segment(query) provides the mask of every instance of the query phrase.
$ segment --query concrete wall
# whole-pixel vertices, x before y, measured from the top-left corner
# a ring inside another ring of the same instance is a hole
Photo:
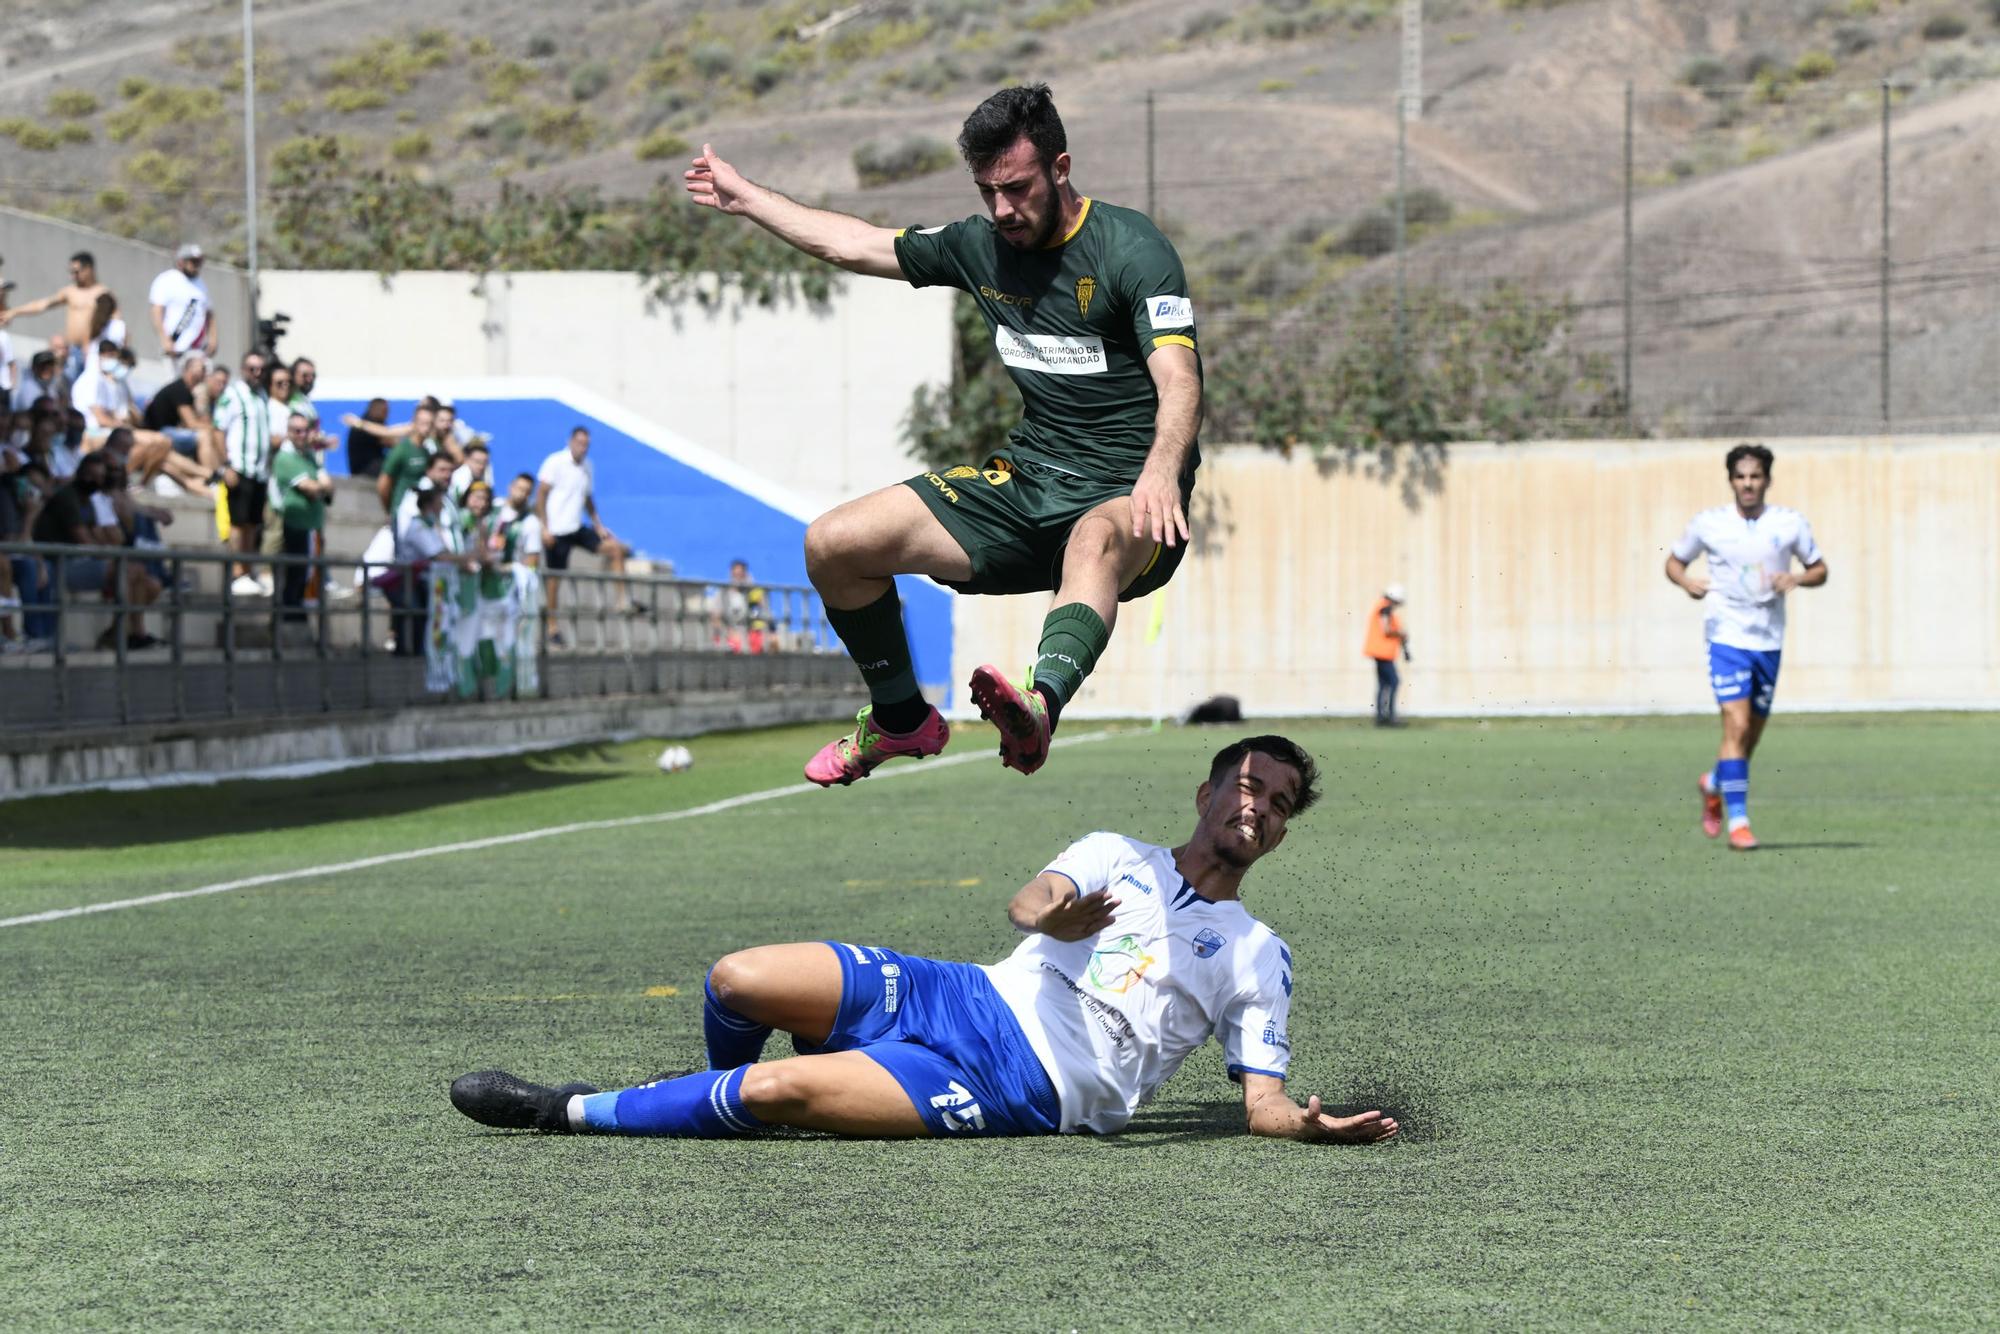
[[[93,253],[100,276],[119,300],[119,314],[128,323],[131,346],[143,363],[160,359],[161,350],[152,329],[147,298],[154,277],[174,263],[173,251],[103,233],[88,227],[0,206],[0,275],[17,283],[9,301],[13,307],[42,298],[68,284],[68,257],[79,250]],[[250,339],[251,300],[248,275],[210,258],[202,274],[222,325],[220,351],[234,365]],[[9,326],[24,374],[31,352],[42,349],[49,335],[64,331],[61,312],[53,310]],[[149,368],[148,384],[162,378],[165,363]],[[207,246],[211,238],[189,237]]]
[[[1198,544],[1164,594],[1166,609],[1159,643],[1145,644],[1150,605],[1128,606],[1108,655],[1075,707],[1080,715],[1172,715],[1211,693],[1231,693],[1262,715],[1364,712],[1373,698],[1372,666],[1360,656],[1366,610],[1386,582],[1405,583],[1415,665],[1406,669],[1406,705],[1413,713],[1709,711],[1701,607],[1663,580],[1665,553],[1695,510],[1729,501],[1722,460],[1730,442],[1613,442],[1451,446],[1429,473],[1404,458],[1386,480],[1368,461],[1329,463],[1257,450],[1220,450],[1203,466],[1197,500]],[[1791,595],[1779,708],[2000,706],[2000,440],[1950,438],[1777,441],[1773,499],[1807,515],[1830,566],[1827,586]],[[1015,666],[1030,660],[1047,600],[963,598],[956,603],[955,679],[985,659]]]
[[[559,272],[501,274],[309,272],[274,271],[263,274],[264,309],[293,317],[284,352],[313,356],[323,375],[359,388],[374,379],[561,378],[786,487],[819,509],[915,472],[898,439],[899,425],[915,387],[950,379],[950,292],[866,278],[846,278],[822,309],[793,299],[765,308],[732,296],[707,309],[691,299],[671,307],[655,304],[632,274]]]

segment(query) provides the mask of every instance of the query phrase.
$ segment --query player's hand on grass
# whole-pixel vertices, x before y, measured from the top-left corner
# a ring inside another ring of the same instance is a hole
[[[1036,919],[1035,930],[1055,939],[1072,942],[1085,939],[1098,933],[1110,924],[1121,902],[1107,894],[1080,896],[1073,893],[1049,904]]]
[[[1143,469],[1131,495],[1134,538],[1150,538],[1154,543],[1172,547],[1189,538],[1190,530],[1182,506],[1180,489],[1176,481],[1150,468]]]
[[[694,159],[691,168],[684,173],[686,188],[695,204],[715,208],[727,214],[742,214],[748,211],[748,197],[753,187],[729,164],[714,153],[711,145],[704,143],[702,155]]]
[[[1297,1138],[1308,1141],[1359,1144],[1377,1143],[1393,1138],[1399,1131],[1399,1123],[1378,1110],[1371,1110],[1349,1117],[1334,1117],[1324,1113],[1319,1095],[1312,1095],[1305,1106],[1299,1109],[1301,1116]]]

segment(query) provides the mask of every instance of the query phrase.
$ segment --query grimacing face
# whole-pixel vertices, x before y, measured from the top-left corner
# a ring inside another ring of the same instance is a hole
[[[1293,768],[1268,755],[1254,751],[1245,755],[1230,773],[1202,785],[1197,794],[1198,823],[1195,842],[1207,841],[1220,861],[1243,870],[1282,843],[1297,796],[1301,777]]]
[[[1008,243],[1020,249],[1040,249],[1053,241],[1063,218],[1058,184],[1068,179],[1068,154],[1059,154],[1054,163],[1044,165],[1035,146],[1024,136],[982,170],[974,173],[975,183],[998,232]]]

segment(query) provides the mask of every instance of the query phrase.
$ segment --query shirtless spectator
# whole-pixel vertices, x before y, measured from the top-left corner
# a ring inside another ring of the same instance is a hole
[[[148,404],[143,417],[143,425],[166,436],[176,453],[195,462],[209,480],[220,468],[223,461],[222,441],[212,424],[197,408],[197,392],[209,373],[206,359],[200,351],[190,351],[181,355],[178,375],[159,390]]]
[[[199,352],[206,358],[213,357],[219,344],[219,323],[201,275],[204,258],[200,245],[188,243],[179,246],[174,267],[162,271],[152,282],[148,297],[153,327],[165,356],[171,361],[192,352]]]
[[[78,251],[69,260],[70,282],[51,295],[25,304],[11,311],[0,312],[0,328],[15,320],[40,314],[58,306],[64,310],[64,352],[66,356],[65,372],[72,382],[83,373],[86,350],[92,343],[92,322],[97,310],[98,297],[109,295],[109,290],[97,277],[94,258],[90,252]],[[56,345],[52,337],[50,345],[53,351]]]

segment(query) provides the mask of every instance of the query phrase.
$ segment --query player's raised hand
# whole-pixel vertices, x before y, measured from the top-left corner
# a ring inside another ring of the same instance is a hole
[[[1134,538],[1146,538],[1170,548],[1189,538],[1190,530],[1182,505],[1180,487],[1172,480],[1148,468],[1142,471],[1131,495],[1131,504]]]
[[[683,174],[686,188],[694,203],[730,214],[741,214],[747,211],[747,199],[752,187],[733,167],[714,153],[711,145],[704,143],[702,154],[694,159],[690,168]]]
[[[1055,939],[1072,942],[1085,939],[1098,933],[1110,924],[1121,901],[1105,893],[1082,896],[1073,894],[1049,904],[1036,919],[1036,930]]]
[[[1340,1119],[1323,1113],[1321,1100],[1318,1095],[1311,1095],[1303,1110],[1300,1139],[1330,1142],[1364,1144],[1381,1142],[1394,1138],[1400,1127],[1396,1121],[1378,1110],[1371,1110]]]

